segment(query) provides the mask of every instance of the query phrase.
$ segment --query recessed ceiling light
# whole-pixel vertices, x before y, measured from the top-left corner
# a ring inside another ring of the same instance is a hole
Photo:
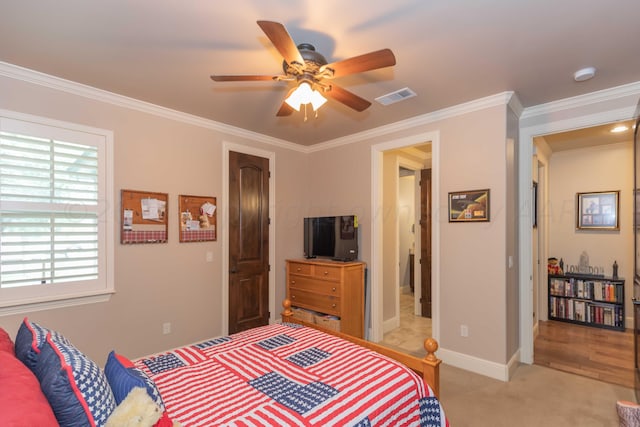
[[[619,133],[627,131],[629,129],[628,126],[624,125],[618,125],[616,126],[609,131],[612,133]]]
[[[580,82],[588,80],[594,77],[596,71],[594,67],[586,67],[575,72],[574,75],[574,80],[578,82]]]

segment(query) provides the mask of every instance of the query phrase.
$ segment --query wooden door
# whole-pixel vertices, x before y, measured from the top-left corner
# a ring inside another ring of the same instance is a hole
[[[269,251],[269,159],[230,151],[229,156],[229,334],[268,324],[269,320]]]
[[[431,257],[432,259],[431,236],[432,211],[431,190],[432,183],[430,169],[421,169],[420,187],[421,197],[420,204],[421,250],[420,257],[421,279],[421,313],[423,317],[431,318],[432,314],[431,272]]]

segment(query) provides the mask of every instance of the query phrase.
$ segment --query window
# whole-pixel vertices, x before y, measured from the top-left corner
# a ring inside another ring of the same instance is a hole
[[[113,247],[114,243],[112,197],[112,134],[108,131],[12,113],[0,110],[0,314],[104,300],[113,292]]]

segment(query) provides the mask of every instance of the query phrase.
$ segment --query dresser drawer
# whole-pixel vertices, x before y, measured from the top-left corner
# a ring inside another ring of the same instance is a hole
[[[298,306],[329,314],[340,316],[340,298],[336,296],[323,295],[295,288],[290,288],[290,293],[289,297],[293,306]]]
[[[289,272],[292,274],[299,274],[310,275],[311,273],[311,265],[309,264],[300,263],[296,262],[290,262],[289,265]]]
[[[336,266],[324,265],[314,265],[311,273],[314,277],[326,279],[331,280],[335,280],[339,281],[341,278],[341,268]]]
[[[340,296],[341,288],[341,283],[328,281],[302,276],[299,276],[291,274],[289,280],[289,287],[322,294]]]

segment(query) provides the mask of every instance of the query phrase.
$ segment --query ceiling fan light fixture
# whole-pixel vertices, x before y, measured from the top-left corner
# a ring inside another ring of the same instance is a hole
[[[316,90],[312,89],[310,84],[306,81],[303,81],[291,94],[285,101],[290,106],[297,111],[300,111],[301,106],[311,103],[314,111],[321,107],[327,100]]]

